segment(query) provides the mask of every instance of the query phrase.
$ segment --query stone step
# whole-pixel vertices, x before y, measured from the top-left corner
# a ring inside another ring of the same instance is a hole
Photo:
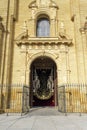
[[[53,116],[65,114],[58,111],[58,107],[33,107],[35,108],[31,108],[29,112],[29,115],[34,116],[36,115],[41,116]]]

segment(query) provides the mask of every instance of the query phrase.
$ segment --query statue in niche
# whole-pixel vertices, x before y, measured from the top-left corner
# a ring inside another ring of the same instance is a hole
[[[40,88],[40,81],[37,75],[36,75],[34,80],[33,83],[33,90],[34,92],[38,89]]]
[[[53,90],[54,85],[52,77],[53,76],[49,76],[49,77],[47,81],[47,88]]]

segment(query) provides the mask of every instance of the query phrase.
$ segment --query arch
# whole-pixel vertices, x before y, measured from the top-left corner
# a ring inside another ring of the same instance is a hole
[[[41,14],[37,15],[36,20],[36,36],[39,37],[49,37],[50,35],[50,19],[49,15],[48,15],[44,13],[39,13]]]
[[[53,60],[56,66],[56,70],[58,71],[58,61],[59,55],[58,55],[44,51],[42,52],[36,53],[30,56],[29,59],[28,63],[29,69],[28,67],[29,71],[28,69],[29,73],[27,73],[28,75],[27,74],[27,79],[29,79],[28,85],[29,84],[30,86],[30,76],[31,70],[31,66],[34,60],[40,57],[44,56],[49,58]],[[58,79],[57,78],[57,80],[58,80]]]
[[[41,16],[47,16],[45,17],[49,18],[50,21],[51,17],[50,14],[49,9],[43,10],[45,9],[39,9],[39,11],[36,11],[35,15],[34,16],[34,17],[37,21],[37,17],[38,18]]]
[[[58,58],[54,55],[52,56],[51,54],[43,52],[44,53],[38,53],[37,56],[35,55],[32,56],[32,59],[29,64],[30,70],[29,77],[30,77],[29,81],[30,79],[30,105],[31,107],[40,105],[41,106],[47,105],[48,106],[54,106],[58,105],[57,98],[58,98],[57,91],[57,81],[58,83],[57,74],[57,67],[56,58]],[[40,85],[35,87],[37,80]],[[48,79],[50,83],[51,83],[49,89],[48,86]],[[52,91],[48,92],[48,89]],[[37,90],[38,88],[38,92]],[[40,90],[40,94],[39,92]],[[39,101],[39,105],[38,103]],[[48,93],[45,93],[46,92]]]
[[[37,59],[39,57],[44,56],[49,58],[53,60],[56,65],[56,66],[58,70],[58,66],[57,59],[60,57],[58,55],[44,51],[43,52],[35,53],[34,55],[30,56],[29,63],[29,71],[31,66],[31,65],[35,59]]]

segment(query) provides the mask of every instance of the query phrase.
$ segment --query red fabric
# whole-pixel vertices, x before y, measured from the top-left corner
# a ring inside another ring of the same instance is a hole
[[[34,96],[33,99],[33,106],[55,106],[54,96],[53,95],[50,99],[46,100],[41,100]]]

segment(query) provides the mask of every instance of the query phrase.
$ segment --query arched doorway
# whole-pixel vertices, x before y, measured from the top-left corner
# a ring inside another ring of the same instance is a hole
[[[37,58],[32,62],[31,66],[30,81],[30,105],[31,107],[38,106],[57,106],[58,102],[57,104],[58,101],[57,94],[58,96],[57,91],[57,75],[56,71],[57,73],[56,69],[57,69],[55,62],[50,58],[45,56],[42,56]]]

